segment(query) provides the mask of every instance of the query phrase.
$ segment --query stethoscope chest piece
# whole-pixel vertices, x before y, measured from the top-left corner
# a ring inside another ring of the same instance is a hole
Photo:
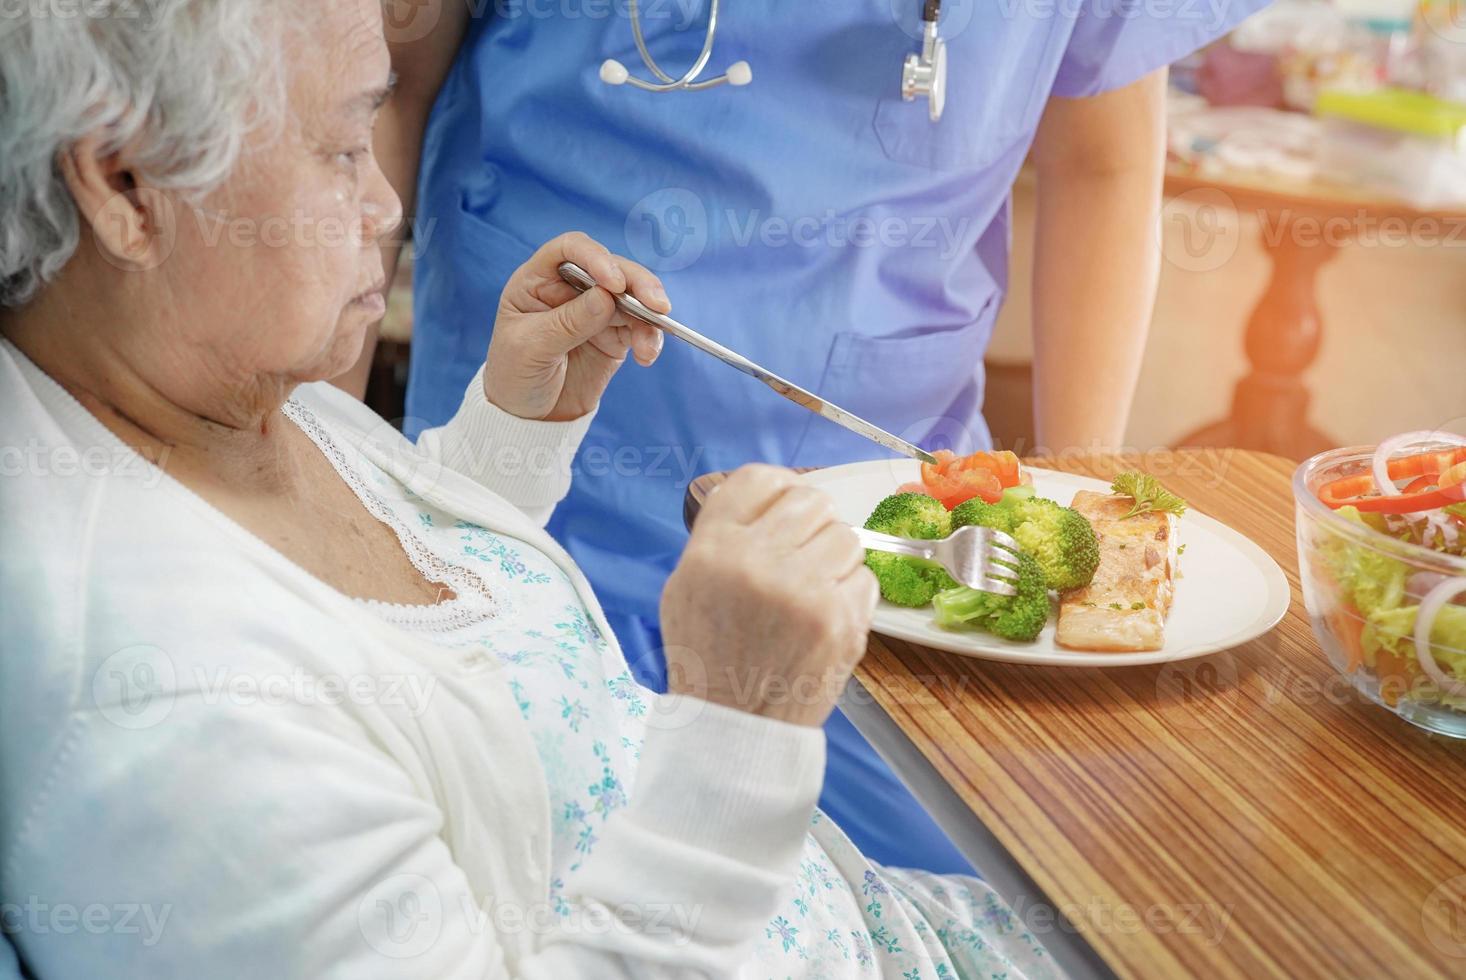
[[[934,123],[939,121],[944,110],[948,71],[946,45],[939,33],[940,0],[925,0],[923,7],[923,28],[922,51],[908,55],[903,65],[902,80],[902,96],[904,101],[912,101],[921,97],[927,98],[929,118]]]

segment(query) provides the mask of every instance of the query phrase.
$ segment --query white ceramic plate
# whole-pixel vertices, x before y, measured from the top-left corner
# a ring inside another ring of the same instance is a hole
[[[1166,642],[1162,650],[1142,653],[1106,653],[1069,650],[1055,646],[1053,619],[1033,644],[1014,643],[982,632],[947,631],[934,625],[932,610],[903,608],[881,601],[873,626],[878,633],[946,651],[1004,662],[1068,666],[1129,666],[1182,660],[1228,649],[1268,632],[1285,616],[1290,603],[1290,589],[1282,570],[1262,549],[1241,534],[1204,515],[1190,509],[1180,520],[1180,541],[1187,547],[1181,558],[1175,600],[1166,625]],[[833,467],[811,472],[803,479],[833,495],[842,521],[861,526],[877,503],[903,483],[920,479],[916,462],[884,460]],[[1067,505],[1081,488],[1108,493],[1108,485],[1092,478],[1030,467],[1036,493]]]

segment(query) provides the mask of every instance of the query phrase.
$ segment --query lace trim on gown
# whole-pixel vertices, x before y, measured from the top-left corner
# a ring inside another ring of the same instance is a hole
[[[281,409],[316,445],[370,514],[392,530],[410,561],[428,582],[447,584],[454,592],[456,597],[434,604],[411,604],[359,598],[355,600],[371,609],[377,616],[407,630],[446,633],[458,631],[504,614],[504,604],[472,570],[448,562],[432,551],[369,486],[312,412],[298,401],[290,400]]]

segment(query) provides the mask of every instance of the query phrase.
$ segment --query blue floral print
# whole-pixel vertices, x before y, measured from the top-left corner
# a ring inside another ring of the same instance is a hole
[[[567,696],[563,695],[558,699],[561,707],[561,716],[567,723],[572,732],[580,732],[581,726],[590,716],[590,712],[579,699],[572,701]]]
[[[391,499],[391,485],[380,486],[405,526],[442,560],[471,568],[491,591],[511,596],[511,622],[487,621],[464,626],[442,642],[482,652],[477,658],[501,664],[511,694],[540,754],[551,802],[551,874],[548,899],[559,917],[574,915],[565,892],[567,880],[601,842],[606,821],[628,801],[653,695],[633,679],[618,649],[601,632],[564,572],[536,548],[441,513],[399,488],[400,499]],[[1022,931],[1007,908],[982,882],[877,867],[864,859],[839,829],[815,809],[801,859],[781,905],[751,950],[750,977],[820,979],[895,976],[907,980],[1039,978],[1057,975],[1035,939]]]
[[[775,918],[766,931],[766,937],[771,938],[778,937],[781,943],[783,952],[787,953],[793,951],[799,952],[801,958],[804,958],[804,953],[797,940],[798,928],[789,923],[784,917],[780,916]]]
[[[547,571],[531,568],[519,551],[509,545],[503,538],[475,525],[462,521],[453,523],[454,528],[461,531],[462,554],[480,561],[497,565],[500,571],[511,580],[523,584],[548,584],[553,578]],[[426,525],[431,526],[432,516],[419,513],[420,522],[426,515]]]

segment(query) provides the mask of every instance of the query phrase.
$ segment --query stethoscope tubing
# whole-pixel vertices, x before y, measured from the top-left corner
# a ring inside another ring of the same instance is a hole
[[[716,35],[720,0],[710,0],[709,17],[704,44],[698,57],[681,79],[674,79],[662,70],[651,54],[644,38],[637,0],[628,0],[628,6],[635,43],[645,65],[664,84],[655,85],[633,77],[627,79],[628,83],[653,91],[668,91],[680,89],[700,90],[725,81],[727,76],[702,82],[696,82],[710,59]]]
[[[746,61],[736,62],[715,79],[699,80],[711,57],[717,34],[720,0],[710,0],[708,20],[703,45],[696,59],[680,78],[675,78],[662,69],[651,53],[645,39],[638,0],[628,0],[628,10],[635,44],[644,65],[652,74],[655,82],[633,76],[621,62],[610,58],[601,65],[601,79],[611,85],[629,84],[641,90],[659,93],[675,91],[699,91],[725,84],[741,86],[751,82],[751,71]],[[938,27],[942,0],[922,0],[923,42],[919,53],[908,56],[903,63],[902,96],[906,102],[924,96],[928,99],[930,119],[935,123],[941,118],[945,99],[946,77],[945,49]]]

